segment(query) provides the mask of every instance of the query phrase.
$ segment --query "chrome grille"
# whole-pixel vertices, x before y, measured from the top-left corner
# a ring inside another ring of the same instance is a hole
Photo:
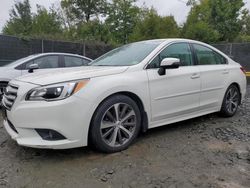
[[[2,102],[4,106],[5,106],[7,110],[11,110],[12,107],[16,99],[18,90],[18,87],[13,85],[9,84],[6,89],[4,93],[3,101]]]

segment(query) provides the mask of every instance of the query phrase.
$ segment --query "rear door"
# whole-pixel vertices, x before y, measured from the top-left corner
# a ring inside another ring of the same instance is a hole
[[[200,71],[201,81],[201,88],[200,105],[201,109],[207,110],[211,109],[212,110],[220,108],[222,100],[224,96],[224,93],[227,81],[229,77],[229,72],[228,68],[227,59],[220,54],[215,51],[214,50],[202,45],[198,44],[193,44],[193,47],[195,52],[198,65]]]

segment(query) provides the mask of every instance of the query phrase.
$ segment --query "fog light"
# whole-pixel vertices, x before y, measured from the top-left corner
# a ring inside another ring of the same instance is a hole
[[[40,136],[41,136],[43,140],[54,141],[62,140],[67,139],[64,136],[56,131],[48,129],[35,129]]]

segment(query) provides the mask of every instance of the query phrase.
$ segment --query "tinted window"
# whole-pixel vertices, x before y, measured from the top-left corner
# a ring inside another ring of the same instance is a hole
[[[40,70],[41,69],[57,68],[59,67],[59,57],[57,56],[46,56],[44,57],[38,58],[26,64],[25,69],[28,69],[31,64],[38,64]]]
[[[65,67],[75,67],[85,65],[88,63],[84,62],[82,58],[75,57],[71,56],[65,56]]]
[[[201,45],[193,44],[197,57],[199,66],[200,65],[209,65],[222,64],[226,64],[226,59],[222,56],[216,52],[211,49]]]
[[[88,64],[92,61],[87,59],[82,59],[83,63],[83,65],[90,65]]]
[[[143,60],[159,45],[164,41],[146,41],[142,42],[132,43],[121,47],[111,51],[97,59],[93,61],[90,65],[97,66],[129,66],[134,65],[139,63]]]
[[[178,44],[173,44],[164,49],[150,64],[149,67],[152,68],[159,68],[160,66],[161,61],[165,58],[176,58],[180,59],[181,65],[182,66],[188,66],[193,65],[193,61],[192,54],[189,44],[185,43],[176,43]]]
[[[227,64],[227,62],[226,58],[216,52],[214,52],[216,63],[217,64]]]

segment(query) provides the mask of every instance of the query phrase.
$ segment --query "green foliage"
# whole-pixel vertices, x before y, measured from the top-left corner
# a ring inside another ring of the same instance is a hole
[[[39,36],[41,37],[51,35],[60,34],[63,32],[62,29],[62,23],[60,18],[56,11],[54,9],[50,9],[50,11],[47,11],[44,7],[38,6],[37,7],[37,14],[34,15],[33,19],[32,28],[31,32],[33,36]]]
[[[213,42],[217,42],[219,39],[219,33],[210,26],[207,22],[202,21],[198,21],[189,26],[185,25],[183,29],[184,29],[185,32],[184,35],[186,38],[197,40],[209,43]]]
[[[179,35],[179,29],[177,24],[173,16],[168,16],[162,17],[157,14],[156,10],[152,9],[144,11],[143,18],[139,21],[135,27],[133,32],[130,38],[131,41],[135,41],[152,39],[161,38],[169,38],[178,37]]]
[[[61,17],[64,23],[65,28],[64,31],[64,35],[67,39],[72,40],[94,40],[106,42],[109,42],[109,34],[108,29],[105,23],[102,23],[99,19],[100,15],[105,15],[107,8],[108,4],[106,0],[90,0],[86,1],[78,0],[61,0]]]
[[[241,43],[246,42],[250,42],[250,35],[239,35],[235,40],[235,42],[243,42]]]
[[[206,42],[228,41],[233,41],[239,34],[242,28],[240,19],[239,19],[242,12],[242,8],[244,5],[243,0],[199,0],[199,2],[195,1],[190,1],[190,4],[192,7],[187,19],[187,21],[184,25],[182,33],[184,37],[189,38],[200,40]]]
[[[188,6],[193,6],[197,5],[197,1],[195,0],[188,0],[186,4]]]
[[[22,2],[16,2],[16,3],[10,12],[10,19],[5,25],[3,29],[3,33],[9,35],[24,35],[22,36],[28,35],[31,33],[32,21],[31,7],[30,6],[29,0],[25,0]]]
[[[82,22],[84,21],[89,22],[91,17],[93,16],[97,17],[101,14],[104,14],[106,11],[107,1],[105,0],[63,0],[61,1],[61,5],[65,10],[66,8],[68,16],[69,16],[78,20],[78,22]]]
[[[186,38],[193,39],[205,42],[215,42],[219,40],[219,33],[214,29],[212,25],[209,24],[210,14],[211,12],[209,6],[209,0],[203,0],[198,4],[194,3],[189,14],[186,22],[183,27],[182,32],[182,36]]]
[[[240,32],[242,28],[241,29],[241,24],[239,18],[239,17],[241,13],[241,9],[244,5],[244,4],[243,0],[210,0],[209,2],[209,6],[211,10],[211,13],[209,22],[213,27],[213,28],[217,30],[220,35],[220,39],[218,40],[225,41],[233,41],[233,40]]]
[[[241,22],[242,26],[241,34],[244,35],[249,35],[250,37],[250,16],[249,11],[245,9],[243,12],[242,18]]]
[[[10,15],[10,19],[4,27],[3,29],[3,33],[8,35],[12,35],[25,37],[29,36],[34,37],[39,37],[52,38],[56,36],[61,36],[59,35],[63,33],[62,28],[62,24],[61,19],[55,10],[52,7],[49,11],[44,8],[45,7],[37,6],[37,13],[33,14],[31,13],[31,9],[30,5],[29,0],[24,0],[23,2],[19,2],[19,1],[15,4],[13,9],[11,11]]]
[[[245,9],[246,10],[243,10],[241,22],[242,26],[242,29],[240,35],[234,40],[237,42],[250,42],[250,16],[249,11]]]
[[[133,31],[133,29],[137,23],[140,10],[135,4],[136,0],[113,0],[113,2],[108,6],[107,13],[108,15],[106,21],[105,21],[109,29],[109,31],[112,35],[111,40],[112,43],[120,43],[124,44],[128,42],[128,39],[130,35]]]
[[[207,43],[241,41],[250,41],[250,18],[249,11],[243,8],[244,4],[243,0],[188,0],[186,5],[191,7],[186,23],[181,27],[178,26],[173,16],[160,16],[154,8],[140,7],[137,6],[137,0],[61,0],[60,7],[55,8],[54,6],[47,10],[39,5],[36,13],[31,13],[31,9],[29,0],[16,1],[16,3],[10,12],[10,18],[5,25],[3,29],[4,34],[28,37],[34,37],[77,41],[81,40],[100,41],[117,45],[135,41],[160,38],[166,38],[183,37],[203,41]]]
[[[78,27],[70,30],[74,32],[74,34],[75,40],[80,39],[85,40],[89,40],[102,41],[106,43],[110,42],[109,41],[109,37],[108,39],[109,33],[107,27],[102,23],[98,20],[97,19],[95,20],[90,21],[87,23],[78,24],[77,26]]]

